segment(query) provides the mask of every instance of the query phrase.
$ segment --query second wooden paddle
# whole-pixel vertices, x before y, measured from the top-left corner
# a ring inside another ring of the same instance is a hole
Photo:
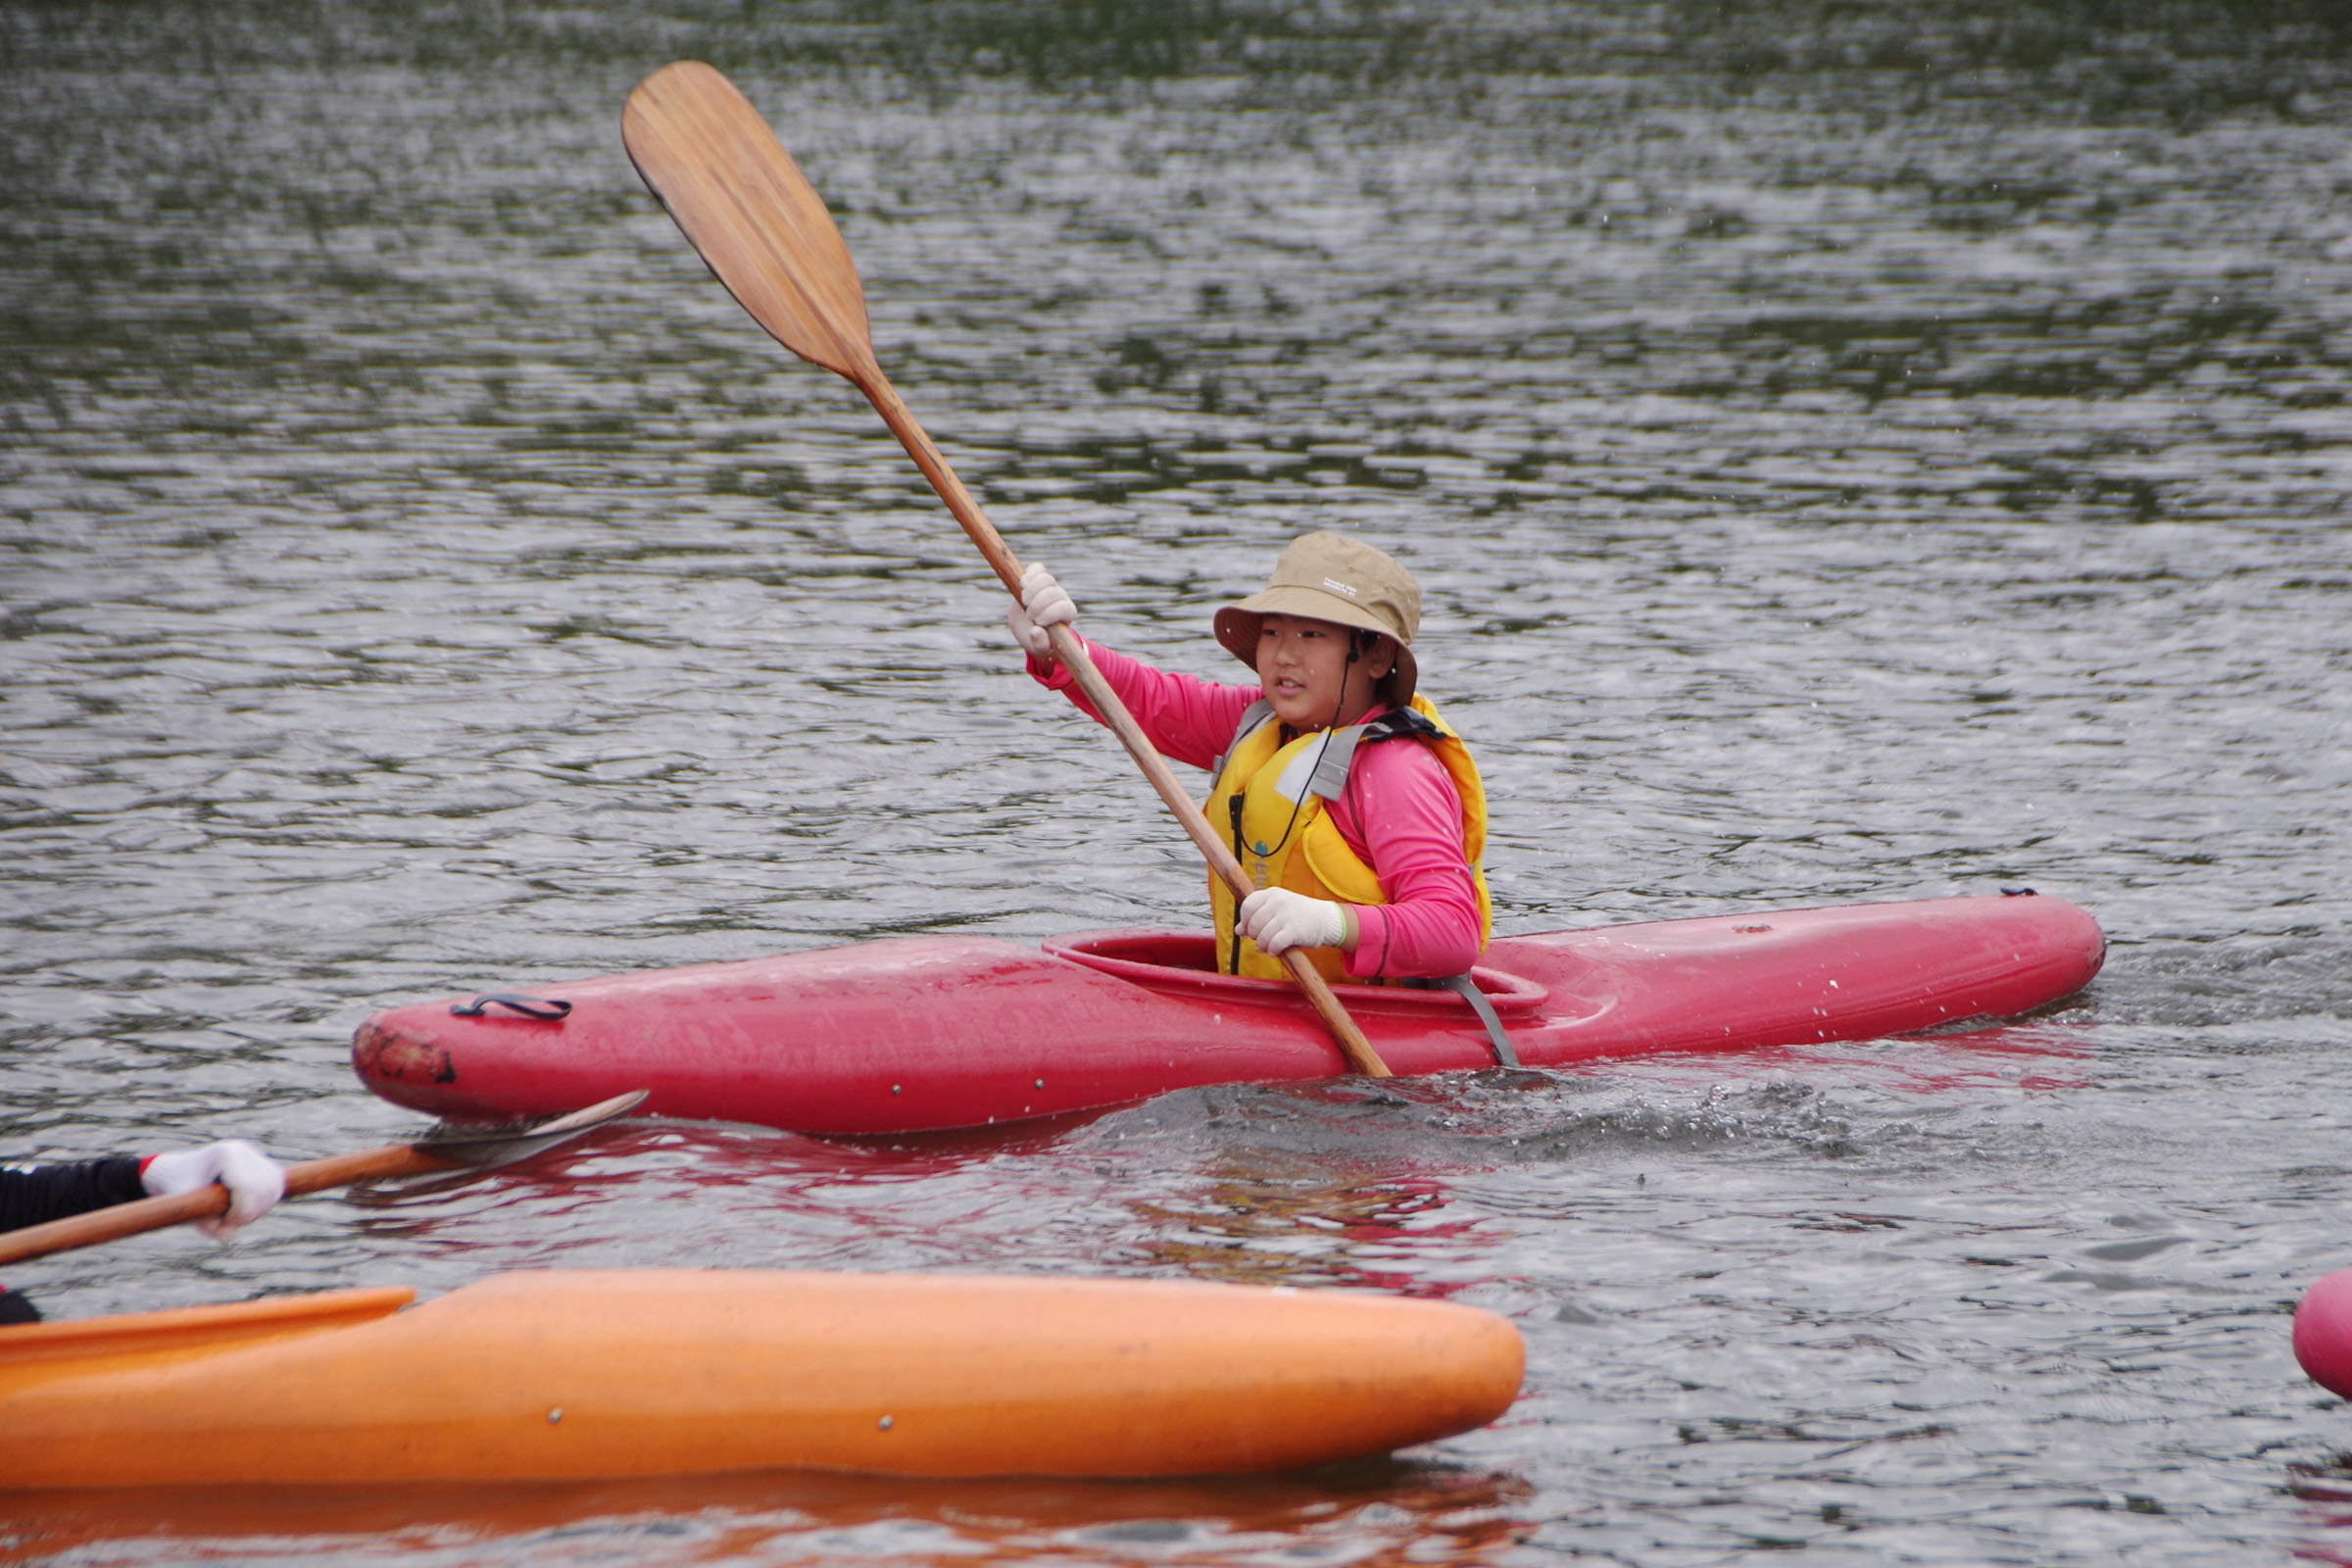
[[[648,1097],[638,1090],[572,1112],[514,1127],[462,1128],[429,1134],[416,1140],[287,1166],[285,1195],[289,1198],[365,1181],[445,1173],[462,1168],[486,1168],[512,1163],[625,1115]],[[230,1202],[226,1189],[216,1183],[182,1194],[137,1200],[0,1234],[0,1265],[54,1253],[223,1213]]]

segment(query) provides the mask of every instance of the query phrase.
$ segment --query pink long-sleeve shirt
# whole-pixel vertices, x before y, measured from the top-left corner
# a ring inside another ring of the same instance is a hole
[[[1325,807],[1349,849],[1374,870],[1388,903],[1355,906],[1359,939],[1346,965],[1348,975],[1362,979],[1448,976],[1467,971],[1483,947],[1483,921],[1467,862],[1461,799],[1444,763],[1423,744],[1398,740],[1358,748],[1343,795]],[[1228,746],[1246,709],[1262,695],[1256,686],[1218,683],[1156,668],[1089,640],[1086,645],[1096,664],[1157,751],[1171,760],[1206,770]],[[1030,659],[1030,674],[1099,719],[1064,666]],[[1366,720],[1388,710],[1376,705]]]

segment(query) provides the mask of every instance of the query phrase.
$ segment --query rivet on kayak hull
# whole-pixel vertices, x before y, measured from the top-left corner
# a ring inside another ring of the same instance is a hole
[[[547,1419],[550,1424],[560,1423],[564,1413],[562,1407],[555,1407],[550,1409]]]
[[[890,1431],[894,1424],[894,1417],[886,1414],[879,1418],[878,1429],[884,1431]]]

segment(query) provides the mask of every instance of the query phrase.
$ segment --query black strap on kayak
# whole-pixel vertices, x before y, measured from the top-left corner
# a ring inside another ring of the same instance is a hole
[[[1405,983],[1423,989],[1446,989],[1462,997],[1477,1015],[1487,1031],[1495,1060],[1500,1065],[1518,1067],[1522,1064],[1508,1034],[1491,1002],[1468,973],[1443,977],[1416,978]]]
[[[480,1016],[490,1004],[502,1005],[529,1017],[546,1021],[562,1020],[572,1008],[572,1003],[558,999],[543,999],[514,994],[479,994],[469,1002],[451,1004],[450,1013],[459,1016]]]

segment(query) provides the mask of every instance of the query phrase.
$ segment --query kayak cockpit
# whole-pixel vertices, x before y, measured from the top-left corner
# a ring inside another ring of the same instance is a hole
[[[1046,954],[1163,994],[1227,998],[1237,1003],[1300,1006],[1298,988],[1292,982],[1220,974],[1212,935],[1146,930],[1113,930],[1048,939],[1041,946]],[[1449,990],[1342,983],[1333,988],[1352,1011],[1364,1009],[1448,1019],[1466,1015],[1464,1000]],[[1514,1017],[1534,1018],[1549,996],[1547,988],[1524,976],[1481,965],[1470,970],[1473,981],[1505,1022]]]

